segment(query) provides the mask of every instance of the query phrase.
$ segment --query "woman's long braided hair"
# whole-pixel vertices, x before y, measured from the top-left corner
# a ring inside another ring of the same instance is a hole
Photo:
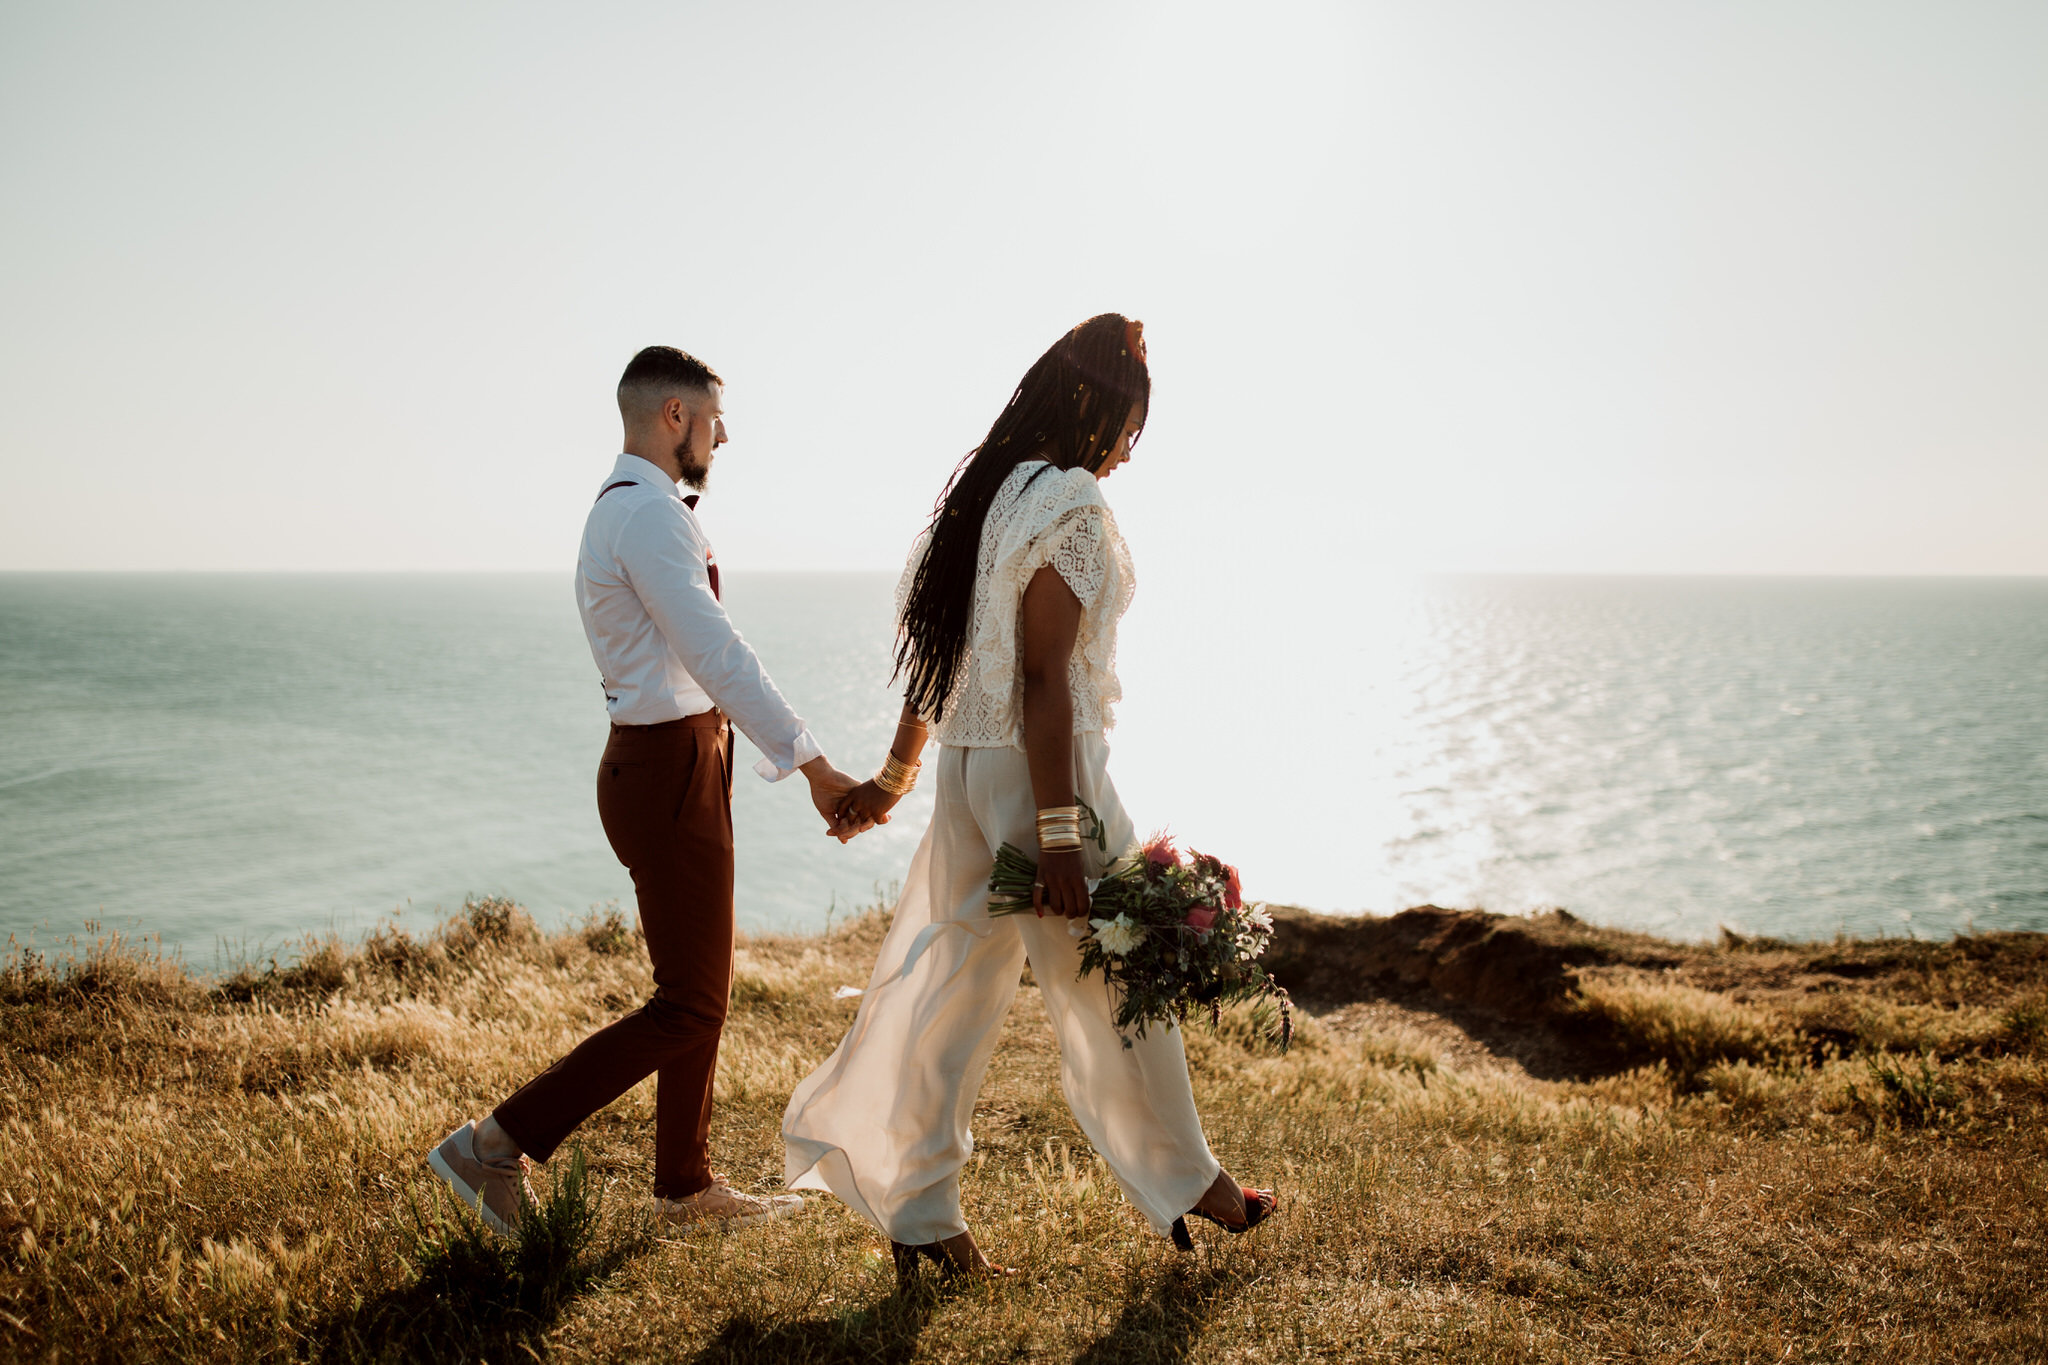
[[[967,647],[982,529],[996,493],[1017,465],[1037,458],[1058,469],[1097,468],[1116,442],[1132,413],[1143,414],[1149,402],[1150,380],[1142,343],[1142,325],[1113,312],[1086,319],[1061,338],[1029,369],[982,442],[959,463],[936,504],[929,527],[930,538],[898,620],[894,679],[907,679],[906,702],[923,716],[939,719]]]

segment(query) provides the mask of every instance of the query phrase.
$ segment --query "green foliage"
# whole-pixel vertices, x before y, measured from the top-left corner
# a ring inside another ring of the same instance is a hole
[[[510,899],[502,897],[471,898],[465,899],[461,914],[478,941],[500,944],[507,942],[512,936],[519,908]]]
[[[10,936],[8,953],[0,965],[0,1004],[17,1005],[39,1002],[47,997],[52,984],[52,977],[43,954],[17,942]]]
[[[390,1292],[354,1304],[314,1331],[315,1355],[339,1360],[494,1359],[532,1356],[564,1309],[579,1295],[642,1251],[649,1240],[643,1224],[607,1222],[581,1148],[576,1147],[546,1193],[522,1213],[518,1235],[508,1239],[489,1232],[471,1210],[435,1187],[425,1204],[410,1200],[401,1227],[401,1261],[412,1274]]]
[[[584,943],[593,952],[601,955],[614,956],[628,952],[634,945],[633,931],[617,907],[612,905],[599,912],[594,910],[581,927],[581,935]]]
[[[1930,1052],[1908,1061],[1880,1053],[1865,1058],[1869,1084],[1868,1090],[1851,1079],[1845,1090],[1852,1109],[1876,1126],[1888,1121],[1899,1128],[1936,1127],[1953,1114],[1959,1098],[1944,1069]]]

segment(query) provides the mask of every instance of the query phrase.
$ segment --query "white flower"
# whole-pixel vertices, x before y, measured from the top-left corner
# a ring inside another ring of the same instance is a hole
[[[1246,915],[1251,924],[1261,930],[1270,931],[1273,927],[1273,918],[1267,907],[1262,904],[1257,904],[1246,907]]]
[[[1141,929],[1127,915],[1120,913],[1112,920],[1094,919],[1090,921],[1095,932],[1094,937],[1104,952],[1112,956],[1122,957],[1127,955],[1136,948],[1141,940]]]

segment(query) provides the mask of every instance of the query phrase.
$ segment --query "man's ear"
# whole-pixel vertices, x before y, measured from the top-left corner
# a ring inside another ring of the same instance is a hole
[[[687,429],[689,422],[689,415],[686,407],[678,397],[671,397],[665,401],[662,410],[663,417],[674,424],[680,429]]]

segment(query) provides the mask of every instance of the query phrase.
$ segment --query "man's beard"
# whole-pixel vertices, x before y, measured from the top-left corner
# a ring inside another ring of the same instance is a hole
[[[705,488],[710,470],[710,463],[696,459],[690,435],[686,433],[685,440],[675,448],[674,456],[678,465],[682,482],[700,493]]]

